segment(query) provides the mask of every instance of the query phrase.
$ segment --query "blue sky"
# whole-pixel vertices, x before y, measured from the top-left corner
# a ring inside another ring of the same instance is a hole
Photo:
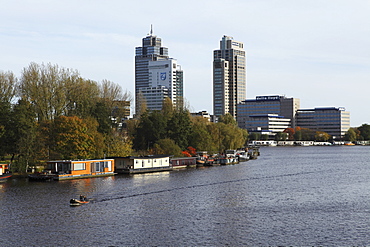
[[[212,113],[212,60],[213,50],[218,49],[221,37],[226,34],[243,43],[247,53],[247,98],[254,98],[258,95],[284,95],[301,99],[301,108],[309,108],[327,106],[344,107],[351,112],[351,126],[359,126],[364,123],[370,123],[370,1],[366,0],[216,0],[161,1],[83,0],[0,0],[0,47],[1,51],[0,70],[13,72],[19,77],[23,68],[28,66],[31,62],[57,64],[62,67],[75,69],[79,71],[82,77],[98,81],[106,79],[121,85],[123,89],[134,93],[134,63],[135,47],[141,45],[141,39],[149,33],[151,24],[156,35],[162,38],[162,45],[168,47],[171,58],[176,58],[184,71],[185,97],[193,111],[207,110]]]

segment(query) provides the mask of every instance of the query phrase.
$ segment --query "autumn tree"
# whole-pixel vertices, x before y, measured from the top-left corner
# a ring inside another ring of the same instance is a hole
[[[54,120],[52,133],[54,137],[54,144],[53,149],[60,159],[81,159],[94,158],[95,149],[93,137],[89,135],[87,127],[83,120],[77,117],[70,117],[60,116]]]
[[[16,77],[12,72],[8,71],[9,72],[4,72],[0,71],[0,102],[6,102],[11,103],[16,95],[17,78]]]
[[[286,128],[283,132],[288,134],[288,140],[294,140],[294,136],[295,132],[294,128]]]
[[[328,141],[331,137],[328,133],[321,131],[316,131],[315,133],[314,140],[319,141]]]
[[[99,87],[97,82],[91,80],[87,80],[82,78],[77,78],[74,82],[70,81],[67,84],[65,89],[66,91],[66,99],[67,103],[66,108],[66,116],[76,116],[80,118],[86,118],[92,115],[93,110],[94,111],[96,104],[99,100]]]
[[[79,77],[79,73],[77,71],[69,69],[61,68],[57,65],[47,64],[43,64],[31,63],[28,67],[23,69],[20,81],[20,96],[34,105],[37,115],[38,121],[47,120],[51,120],[66,113],[67,100],[66,91],[68,85],[77,81]]]

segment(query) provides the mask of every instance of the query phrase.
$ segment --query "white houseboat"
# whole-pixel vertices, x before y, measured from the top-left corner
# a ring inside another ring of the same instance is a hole
[[[167,171],[172,170],[172,167],[170,163],[170,155],[150,155],[148,156],[140,156],[136,157],[132,156],[124,157],[110,157],[115,160],[115,172],[119,174],[126,173],[132,174],[133,173],[144,173],[148,172]]]

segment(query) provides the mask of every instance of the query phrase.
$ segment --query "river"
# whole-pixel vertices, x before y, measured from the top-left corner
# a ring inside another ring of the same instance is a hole
[[[3,246],[177,246],[190,246],[295,245],[322,245],[329,246],[370,245],[370,146],[329,146],[327,147],[269,147],[261,148],[261,156],[256,160],[246,162],[235,165],[187,169],[176,171],[63,181],[43,182],[33,182],[26,179],[12,179],[0,183],[1,242]],[[92,199],[91,203],[77,207],[69,207],[69,200],[81,194]]]

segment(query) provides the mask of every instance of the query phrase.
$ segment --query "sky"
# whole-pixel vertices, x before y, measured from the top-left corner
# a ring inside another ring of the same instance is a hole
[[[237,41],[243,42],[247,55],[247,99],[263,95],[282,95],[300,99],[301,108],[330,107],[344,107],[351,113],[351,127],[357,127],[370,121],[370,0],[196,0],[176,1],[162,0],[151,1],[103,0],[0,0],[0,71],[11,71],[19,78],[23,68],[28,67],[31,62],[56,64],[61,67],[78,70],[82,77],[100,82],[105,79],[118,84],[134,96],[134,65],[135,47],[141,46],[142,39],[150,32],[150,26],[153,25],[153,33],[162,39],[162,46],[168,47],[170,57],[177,59],[184,72],[184,80],[185,98],[192,112],[206,110],[212,114],[212,74],[213,50],[219,49],[219,43],[223,35],[231,36]]]

